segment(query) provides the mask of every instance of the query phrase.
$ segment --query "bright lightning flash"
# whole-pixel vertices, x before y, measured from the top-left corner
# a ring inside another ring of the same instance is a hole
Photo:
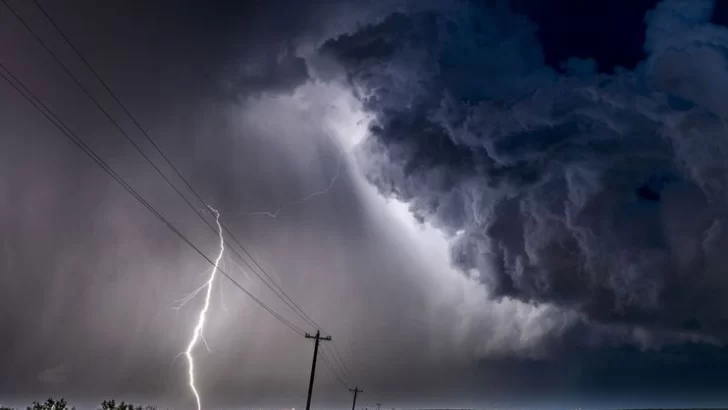
[[[212,207],[208,206],[215,216],[220,240],[220,250],[211,273],[205,285],[192,294],[193,296],[203,289],[205,289],[205,298],[203,306],[199,314],[198,320],[189,343],[185,352],[188,363],[188,368],[189,386],[196,400],[198,410],[201,410],[201,400],[195,384],[195,372],[194,361],[192,353],[197,344],[201,338],[204,342],[203,330],[207,319],[207,315],[210,305],[213,284],[218,272],[218,267],[223,256],[225,248],[225,244],[221,225],[219,219],[220,215],[218,211]]]

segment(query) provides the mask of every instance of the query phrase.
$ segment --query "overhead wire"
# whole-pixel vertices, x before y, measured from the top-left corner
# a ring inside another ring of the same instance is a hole
[[[336,344],[332,341],[331,346],[334,353],[332,356],[333,356],[335,360],[341,368],[343,370],[343,374],[347,376],[347,377],[350,381],[354,379],[351,376],[351,374],[348,369],[340,354]]]
[[[157,152],[183,183],[203,206],[208,207],[207,203],[198,192],[184,176],[121,100],[98,73],[38,0],[33,0],[35,4],[80,60],[84,64]],[[162,171],[144,152],[116,121],[91,94],[70,70],[33,30],[30,26],[13,8],[6,0],[1,0],[4,4],[41,46],[64,70],[84,93],[132,145],[163,179],[184,201],[213,232],[217,233],[217,230]],[[242,262],[279,298],[296,314],[308,324],[317,329],[323,330],[283,289],[266,271],[225,224],[221,223],[224,231],[252,262],[255,267],[269,280],[265,280],[235,248],[230,248]],[[347,378],[351,379],[350,373],[335,344],[333,344],[334,353],[332,359],[336,365]],[[237,286],[242,287],[228,275],[223,274]],[[298,326],[299,333],[304,333]]]
[[[348,389],[350,385],[345,381],[344,380],[335,369],[335,367],[331,365],[331,363],[327,357],[325,351],[321,350],[321,357],[325,365],[329,370],[329,371],[335,378],[343,387]]]
[[[69,139],[148,210],[167,227],[204,259],[215,268],[215,263],[189,239],[173,224],[148,202],[90,147],[76,134],[38,97],[10,70],[0,62],[0,76],[23,97],[64,135]],[[239,289],[280,322],[301,336],[306,335],[303,330],[280,315],[250,292],[221,268],[217,267],[218,271],[235,285]]]
[[[161,170],[131,137],[70,70],[10,4],[7,0],[0,0],[49,55],[59,64],[64,71],[114,126],[177,194],[213,232],[217,233],[216,229],[176,186]],[[40,3],[34,0],[36,5],[69,46],[125,113],[129,117],[145,138],[151,144],[173,171],[200,202],[207,208],[207,203],[182,174],[169,158],[133,115],[121,101],[60,27]],[[279,298],[297,315],[308,324],[317,329],[322,329],[272,278],[225,224],[220,221],[224,231],[252,262],[252,263],[268,280],[263,279],[256,269],[234,248],[230,248],[242,262]]]
[[[82,62],[139,130],[141,133],[168,165],[183,183],[204,206],[207,203],[198,192],[184,176],[126,106],[80,51],[39,1],[33,0],[36,5],[42,13]],[[254,264],[272,284],[275,289],[270,289],[280,298],[285,298],[284,302],[290,303],[289,307],[300,316],[309,324],[315,328],[320,329],[321,327],[285,292],[248,251],[226,225],[222,223],[223,229],[233,241],[251,260]],[[270,288],[271,286],[256,273],[257,276]],[[278,295],[279,291],[283,296]],[[254,271],[252,267],[248,267]],[[243,259],[238,255],[241,260]]]

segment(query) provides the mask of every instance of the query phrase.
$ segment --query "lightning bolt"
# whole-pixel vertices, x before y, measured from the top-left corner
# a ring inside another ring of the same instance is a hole
[[[188,372],[189,386],[196,400],[198,410],[201,410],[201,399],[195,384],[195,371],[194,360],[192,352],[201,339],[206,344],[203,334],[204,327],[207,319],[207,315],[210,305],[213,284],[218,272],[218,267],[225,251],[225,244],[221,225],[219,219],[220,215],[218,211],[209,205],[208,207],[215,216],[220,242],[220,251],[215,261],[214,266],[206,283],[195,291],[187,298],[185,298],[184,303],[192,297],[199,293],[204,289],[205,291],[205,298],[203,306],[199,314],[198,320],[187,348],[184,353],[188,362]]]
[[[260,215],[269,217],[274,219],[286,208],[295,205],[303,203],[315,197],[327,194],[333,187],[339,178],[342,160],[341,159],[342,155],[337,155],[337,165],[335,175],[330,180],[328,185],[323,189],[311,193],[301,198],[282,204],[274,211],[259,211],[246,213],[245,215],[251,216]]]

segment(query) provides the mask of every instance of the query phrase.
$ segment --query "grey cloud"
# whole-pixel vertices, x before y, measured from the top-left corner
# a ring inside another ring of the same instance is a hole
[[[452,261],[466,273],[476,272],[494,298],[509,297],[526,302],[550,304],[577,311],[592,325],[639,327],[655,332],[697,333],[728,338],[728,311],[724,301],[725,236],[720,228],[725,220],[728,142],[720,108],[726,95],[711,91],[709,81],[693,82],[703,73],[725,73],[724,67],[712,64],[697,68],[672,63],[653,63],[671,52],[694,53],[707,43],[720,49],[726,45],[721,29],[708,25],[712,2],[666,1],[649,14],[646,48],[653,53],[650,61],[631,72],[623,70],[614,75],[595,75],[592,67],[573,59],[573,75],[558,75],[545,65],[531,24],[498,2],[488,8],[460,2],[463,7],[396,15],[351,34],[332,39],[322,46],[319,55],[337,61],[375,119],[369,137],[360,147],[359,158],[368,178],[382,193],[407,202],[414,215],[435,225],[453,238]],[[681,83],[662,81],[659,73],[680,68]]]
[[[248,94],[257,94],[263,92],[274,92],[291,91],[303,84],[310,79],[305,59],[295,55],[295,50],[289,49],[277,55],[268,56],[264,59],[242,64],[239,72],[228,86],[231,93],[236,97],[242,89]]]

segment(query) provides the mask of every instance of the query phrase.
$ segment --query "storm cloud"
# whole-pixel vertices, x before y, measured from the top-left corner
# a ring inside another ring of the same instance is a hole
[[[547,396],[562,409],[570,401],[595,405],[592,397],[615,392],[661,399],[675,393],[724,392],[726,356],[719,344],[726,341],[724,261],[726,212],[726,36],[710,1],[595,1],[593,10],[570,0],[317,2],[133,1],[112,5],[86,0],[68,2],[41,1],[205,200],[221,211],[222,219],[286,292],[332,335],[365,401],[395,406],[478,406],[531,401],[544,409]],[[190,409],[184,360],[174,360],[188,340],[199,299],[175,310],[176,302],[199,286],[210,267],[55,131],[4,82],[0,94],[0,323],[7,334],[0,341],[0,401],[23,404],[48,394],[61,394],[80,407],[111,397]],[[234,405],[292,407],[304,402],[312,347],[224,281],[218,282],[205,335],[211,351],[198,350],[200,388],[206,408]],[[9,13],[0,13],[0,59],[44,99],[93,148],[208,255],[215,255],[217,240],[114,129]],[[10,1],[150,155],[155,154],[29,1]],[[224,269],[284,317],[310,329],[229,252]],[[314,405],[350,406],[350,394],[324,364],[318,367]],[[637,45],[611,37],[610,21],[626,31],[640,27]],[[564,36],[579,37],[577,50],[554,47]],[[609,55],[592,58],[592,49]]]
[[[507,2],[463,3],[409,13],[401,12],[324,43],[312,65],[320,78],[348,83],[374,118],[368,135],[358,149],[359,162],[369,180],[381,194],[407,203],[412,214],[450,236],[452,261],[464,273],[481,281],[492,299],[512,298],[528,303],[550,305],[573,311],[591,325],[646,330],[653,333],[696,334],[725,341],[728,336],[727,284],[724,280],[728,239],[726,233],[728,128],[725,123],[728,31],[710,23],[714,2],[665,0],[646,15],[645,61],[633,69],[617,68],[613,74],[597,72],[597,62],[580,56],[564,60],[558,70],[546,64],[533,22],[511,10]]]

